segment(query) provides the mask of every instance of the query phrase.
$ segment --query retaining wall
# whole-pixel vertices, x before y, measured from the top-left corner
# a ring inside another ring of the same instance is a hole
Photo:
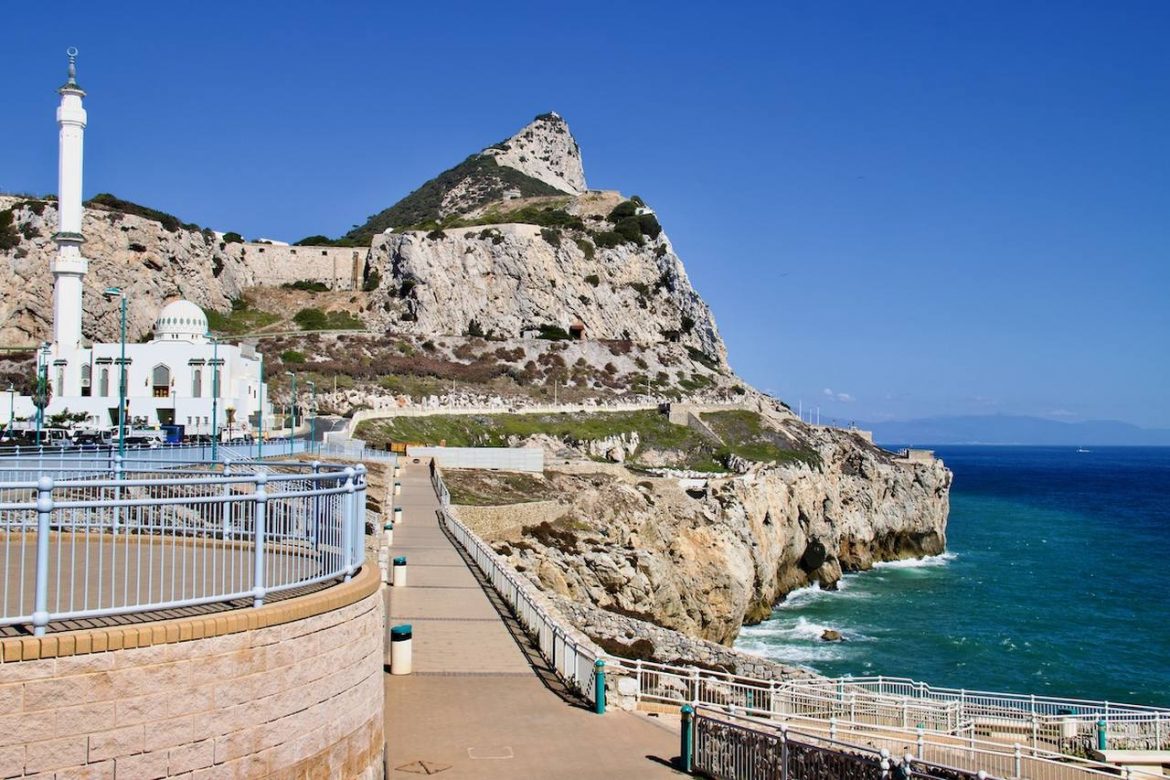
[[[542,473],[544,468],[544,450],[537,448],[477,447],[429,447],[407,446],[407,456],[414,458],[433,458],[441,468],[499,469],[498,470]]]
[[[119,778],[208,777],[291,778],[306,777],[381,778],[383,774],[383,613],[376,567],[367,564],[353,580],[309,595],[261,607],[181,619],[56,634],[43,637],[0,640],[0,777],[115,777]]]
[[[299,281],[324,282],[331,290],[354,290],[361,286],[368,248],[270,245],[271,244],[244,243],[241,251],[246,258],[250,285],[278,286]]]

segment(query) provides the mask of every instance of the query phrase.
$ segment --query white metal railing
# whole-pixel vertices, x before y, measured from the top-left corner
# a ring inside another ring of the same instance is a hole
[[[437,467],[431,466],[432,483],[441,503],[443,522],[515,613],[565,681],[589,697],[593,695],[593,661],[603,659],[609,684],[624,676],[637,682],[632,688],[637,703],[711,708],[771,725],[788,723],[831,740],[843,734],[887,749],[894,755],[933,762],[958,777],[984,770],[990,777],[1053,780],[1116,777],[1118,768],[1082,758],[1089,746],[1087,724],[1092,724],[1095,745],[1098,716],[1108,711],[1107,748],[1134,747],[1132,725],[1157,729],[1153,744],[1161,744],[1170,728],[1170,711],[1134,705],[940,689],[900,678],[797,678],[783,681],[752,678],[717,671],[614,657],[568,628],[542,602],[534,585],[517,573],[483,541],[449,512],[450,496]]]
[[[595,661],[608,658],[601,650],[575,631],[570,630],[552,615],[533,585],[517,573],[482,540],[450,513],[450,495],[432,461],[431,472],[432,482],[441,505],[442,520],[448,531],[471,557],[499,595],[503,598],[526,631],[534,640],[540,652],[556,673],[569,687],[588,699],[595,698]]]
[[[0,625],[29,625],[37,636],[45,633],[50,623],[221,602],[262,605],[269,594],[354,575],[364,560],[365,467],[302,462],[176,463],[167,468],[114,457],[113,470],[61,469],[51,475],[15,472],[21,478],[0,482]]]

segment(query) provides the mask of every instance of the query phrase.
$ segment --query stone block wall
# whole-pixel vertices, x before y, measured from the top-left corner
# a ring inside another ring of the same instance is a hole
[[[380,778],[383,773],[383,616],[375,567],[366,566],[355,580],[309,596],[227,615],[248,617],[263,627],[223,633],[232,627],[224,614],[190,619],[211,624],[174,632],[176,640],[140,646],[152,630],[135,627],[112,643],[108,631],[99,642],[69,643],[70,655],[57,637],[52,656],[0,663],[0,777],[210,778],[217,777],[295,778],[299,777]],[[321,598],[338,605],[338,590],[348,589],[359,597],[332,608],[309,608],[307,616],[297,617],[298,603]],[[276,620],[255,615],[263,610],[280,611]]]
[[[246,261],[244,274],[248,286],[273,286],[300,281],[323,282],[334,290],[354,290],[361,286],[368,248],[353,247],[289,246],[266,244],[246,243],[239,249]]]

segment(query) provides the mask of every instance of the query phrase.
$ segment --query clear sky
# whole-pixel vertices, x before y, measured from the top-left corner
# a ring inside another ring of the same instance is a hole
[[[562,113],[582,146],[589,185],[638,194],[656,208],[701,295],[712,305],[737,371],[795,405],[820,406],[822,419],[874,420],[960,413],[1024,413],[1064,419],[1113,418],[1150,426],[1170,426],[1170,56],[1170,1],[823,2],[755,4],[658,2],[528,3],[18,3],[5,6],[4,99],[0,103],[0,190],[44,193],[56,190],[55,87],[65,79],[65,47],[79,47],[79,82],[89,91],[85,196],[106,191],[220,230],[287,240],[343,233],[436,174],[550,109]]]

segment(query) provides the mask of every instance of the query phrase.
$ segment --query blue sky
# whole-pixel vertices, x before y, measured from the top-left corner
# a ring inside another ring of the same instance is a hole
[[[637,3],[449,3],[19,4],[6,8],[5,99],[0,104],[0,191],[52,192],[56,185],[54,106],[69,44],[80,48],[79,81],[89,92],[85,195],[107,191],[218,229],[291,240],[315,233],[340,234],[474,151],[511,134],[538,113],[553,109],[565,116],[582,146],[589,184],[639,194],[657,209],[697,288],[712,306],[738,372],[795,405],[820,406],[822,419],[869,420],[961,413],[1024,413],[1064,419],[1115,418],[1150,426],[1170,426],[1170,155],[1169,2],[927,2]]]

